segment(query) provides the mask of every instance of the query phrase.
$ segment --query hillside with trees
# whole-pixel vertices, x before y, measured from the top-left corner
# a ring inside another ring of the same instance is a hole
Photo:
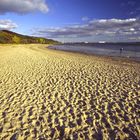
[[[3,44],[12,44],[10,43],[15,44],[29,44],[33,43],[46,44],[56,44],[60,42],[50,39],[48,39],[40,37],[36,37],[23,35],[13,32],[6,30],[0,30],[0,43]]]

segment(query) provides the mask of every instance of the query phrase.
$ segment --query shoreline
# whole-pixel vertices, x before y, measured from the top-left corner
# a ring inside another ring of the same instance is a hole
[[[53,45],[48,45],[50,46],[45,47],[51,50],[59,51],[62,52],[71,53],[84,55],[98,57],[107,59],[105,58],[107,58],[115,60],[119,60],[117,61],[121,60],[124,61],[128,61],[133,62],[140,63],[140,58],[136,57],[132,57],[118,56],[110,56],[99,54],[88,53],[80,51],[65,50],[57,49],[58,48],[53,48],[52,49]]]

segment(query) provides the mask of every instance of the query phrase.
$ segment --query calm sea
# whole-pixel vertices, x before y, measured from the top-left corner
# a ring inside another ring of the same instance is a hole
[[[66,51],[70,51],[84,53],[88,54],[101,55],[110,56],[125,57],[134,59],[139,60],[140,60],[140,45],[138,44],[133,44],[135,45],[131,44],[103,44],[97,43],[99,44],[67,44],[52,46],[48,47],[51,49],[61,50]]]

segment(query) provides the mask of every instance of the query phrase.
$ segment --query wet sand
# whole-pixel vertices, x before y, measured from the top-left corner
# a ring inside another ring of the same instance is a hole
[[[88,140],[97,139],[139,139],[140,135],[140,121],[139,108],[140,103],[139,99],[140,93],[140,63],[118,59],[113,59],[104,57],[90,56],[87,55],[46,49],[44,45],[0,45],[0,139],[5,140],[12,139],[23,140],[21,139],[33,140],[38,140],[45,139],[49,140],[56,139],[76,139],[80,140],[84,139]]]

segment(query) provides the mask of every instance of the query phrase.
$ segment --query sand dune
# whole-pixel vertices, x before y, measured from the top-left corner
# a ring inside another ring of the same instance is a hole
[[[139,139],[140,135],[140,119],[139,108],[140,102],[138,97],[140,96],[140,63],[131,62],[124,60],[115,59],[84,55],[58,51],[44,48],[44,45],[10,45],[4,46],[0,45],[0,122],[0,139],[5,140],[12,139],[10,140],[16,139],[20,140],[25,139],[38,140],[45,139],[49,140],[56,139],[84,139],[88,140],[97,139]]]

